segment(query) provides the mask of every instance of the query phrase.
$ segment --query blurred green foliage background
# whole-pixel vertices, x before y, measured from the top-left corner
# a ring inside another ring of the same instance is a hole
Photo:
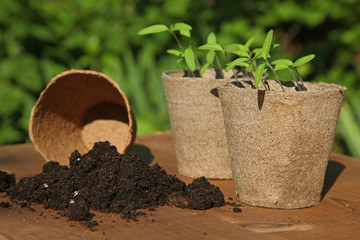
[[[360,2],[356,0],[327,0],[299,1],[293,0],[275,1],[185,0],[170,1],[160,0],[120,0],[116,1],[108,0],[0,0],[0,144],[28,142],[28,123],[31,110],[40,93],[55,75],[71,68],[96,70],[107,74],[117,82],[127,95],[137,118],[139,135],[157,131],[170,129],[166,103],[161,80],[161,71],[183,68],[175,62],[177,58],[166,54],[165,49],[177,47],[170,35],[165,33],[151,36],[137,36],[137,32],[148,25],[160,23],[168,25],[177,22],[184,22],[193,26],[191,44],[195,48],[204,43],[209,32],[213,31],[217,34],[219,43],[224,45],[237,42],[243,43],[252,36],[256,35],[256,44],[260,44],[270,28],[275,28],[275,40],[282,45],[275,52],[277,57],[289,57],[293,59],[315,52],[316,57],[311,63],[300,69],[306,80],[321,81],[345,85],[348,89],[339,121],[334,147],[334,151],[360,157]]]

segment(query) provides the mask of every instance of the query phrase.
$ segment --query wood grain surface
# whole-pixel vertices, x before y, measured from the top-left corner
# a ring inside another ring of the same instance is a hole
[[[337,154],[332,154],[327,169],[322,201],[317,206],[298,210],[283,210],[254,207],[243,205],[241,214],[233,211],[230,205],[205,211],[190,210],[167,206],[158,208],[153,213],[145,210],[148,214],[139,218],[138,222],[124,220],[117,214],[103,213],[92,211],[97,216],[93,217],[100,225],[95,227],[93,231],[77,222],[69,221],[64,217],[60,217],[55,210],[45,209],[40,205],[32,204],[35,211],[17,206],[10,208],[0,208],[0,240],[7,239],[256,239],[360,239],[360,160]],[[192,180],[178,175],[173,140],[170,133],[159,133],[146,136],[138,137],[135,145],[131,151],[142,154],[146,161],[153,163],[159,163],[168,173],[175,174],[187,183]],[[0,146],[0,169],[15,173],[18,178],[39,173],[45,161],[34,149],[31,144],[20,144],[22,145]],[[220,187],[227,201],[229,197],[235,199],[232,180],[211,180],[212,183]],[[0,201],[7,201],[5,194],[0,194]]]

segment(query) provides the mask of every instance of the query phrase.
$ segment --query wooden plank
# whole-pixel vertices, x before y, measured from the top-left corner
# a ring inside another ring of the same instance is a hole
[[[0,240],[5,239],[110,239],[118,238],[131,239],[307,239],[360,239],[360,160],[337,154],[332,154],[326,175],[324,197],[320,204],[310,208],[294,210],[280,210],[246,206],[242,207],[243,213],[235,213],[229,205],[205,211],[199,211],[183,209],[168,206],[159,208],[154,212],[149,212],[137,222],[128,222],[116,214],[108,214],[95,212],[94,220],[100,222],[100,226],[95,227],[96,231],[91,231],[77,222],[69,221],[65,218],[59,218],[55,210],[43,209],[42,205],[34,205],[35,211],[33,212],[26,208],[17,207],[12,209],[0,208]],[[147,161],[161,165],[168,173],[176,174],[188,184],[192,179],[181,176],[177,173],[175,153],[171,133],[162,133],[139,137],[132,151],[142,154]],[[44,161],[30,143],[21,145],[7,146],[0,147],[0,169],[16,173],[19,176],[28,176],[40,172]],[[231,197],[235,199],[232,180],[209,180],[219,186],[227,199]],[[7,200],[1,196],[0,200]]]

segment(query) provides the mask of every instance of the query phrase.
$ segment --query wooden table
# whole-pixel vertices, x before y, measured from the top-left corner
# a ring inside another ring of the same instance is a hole
[[[69,221],[64,217],[58,217],[55,210],[44,209],[41,205],[33,205],[35,211],[31,211],[27,208],[14,207],[10,208],[0,208],[0,240],[7,239],[184,239],[318,239],[360,239],[360,160],[337,154],[332,154],[327,171],[324,190],[324,197],[320,204],[314,207],[296,210],[280,210],[246,206],[242,207],[243,212],[239,213],[233,212],[232,207],[228,205],[222,207],[204,211],[198,211],[166,206],[159,208],[140,218],[139,222],[127,221],[116,214],[110,214],[95,212],[94,220],[98,221],[100,225],[95,227],[96,231],[92,231],[77,222]],[[45,161],[34,149],[30,143],[21,145],[5,146],[0,147],[0,169],[15,173],[19,177],[32,175],[40,172]],[[168,173],[177,174],[176,160],[172,137],[170,133],[160,133],[147,136],[138,137],[135,145],[132,151],[140,153],[149,161],[159,163]],[[227,201],[230,196],[235,199],[232,180],[211,180],[212,183],[219,186],[223,192]],[[188,183],[192,180],[178,175],[183,180]],[[5,201],[4,194],[0,195],[0,201]]]

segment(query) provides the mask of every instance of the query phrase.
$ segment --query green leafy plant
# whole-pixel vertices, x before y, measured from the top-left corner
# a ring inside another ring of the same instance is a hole
[[[160,24],[152,25],[142,29],[138,33],[138,35],[143,35],[154,34],[164,32],[169,32],[173,37],[179,46],[180,50],[172,49],[168,49],[167,52],[176,56],[180,58],[180,62],[184,58],[188,69],[189,76],[195,77],[195,71],[201,68],[198,60],[191,47],[191,46],[184,47],[182,43],[178,37],[176,33],[177,31],[182,36],[189,38],[191,37],[191,32],[192,28],[190,25],[183,23],[176,23],[168,27],[166,25]]]
[[[229,71],[231,68],[235,73],[234,67],[239,66],[246,69],[247,72],[250,72],[250,76],[254,79],[254,87],[257,88],[261,81],[266,90],[270,90],[267,86],[265,82],[262,77],[269,69],[273,72],[276,81],[284,92],[284,89],[277,74],[277,71],[285,69],[288,69],[291,75],[293,80],[295,81],[297,90],[301,91],[306,90],[303,80],[300,75],[298,68],[312,60],[316,56],[313,54],[311,54],[298,59],[294,62],[288,59],[281,59],[275,60],[270,62],[271,57],[270,52],[271,49],[280,46],[279,44],[272,44],[273,34],[272,28],[267,34],[261,48],[256,48],[250,51],[250,44],[254,41],[254,37],[248,40],[245,45],[239,44],[233,44],[226,46],[224,50],[223,50],[226,57],[228,53],[232,53],[237,55],[238,57],[227,65],[226,71]],[[252,71],[255,71],[255,75],[253,75]],[[299,85],[299,79],[302,82]]]

